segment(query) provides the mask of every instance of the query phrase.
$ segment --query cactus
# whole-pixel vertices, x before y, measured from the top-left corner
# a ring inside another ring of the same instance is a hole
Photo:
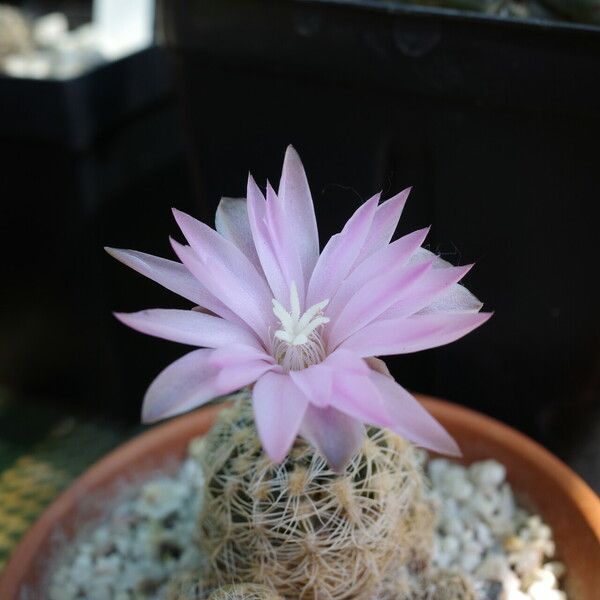
[[[418,592],[413,594],[407,599],[418,600],[477,600],[477,595],[471,583],[464,574],[456,571],[440,569],[434,569],[421,578]]]
[[[174,576],[167,585],[164,593],[161,597],[165,600],[206,600],[212,592],[216,589],[217,585],[212,581],[207,573],[192,571],[187,571]]]
[[[216,590],[209,598],[209,600],[283,600],[279,595],[269,588],[261,585],[249,584],[237,584],[222,587]]]
[[[236,584],[220,587],[211,580],[210,575],[204,572],[189,571],[179,574],[171,579],[164,593],[161,597],[165,600],[283,600],[278,594],[266,586],[254,584]]]
[[[391,571],[376,596],[376,600],[477,600],[478,597],[471,582],[462,573],[455,571],[435,568],[431,567],[419,573],[414,572],[408,566],[404,565],[398,569]]]
[[[312,447],[299,438],[282,465],[273,464],[263,452],[254,424],[250,399],[242,397],[229,409],[224,410],[214,428],[204,439],[201,456],[206,481],[203,506],[198,522],[198,542],[209,563],[210,576],[222,583],[250,580],[267,585],[286,597],[305,600],[372,599],[390,563],[404,564],[428,552],[432,539],[419,524],[427,511],[422,496],[422,475],[414,447],[393,433],[369,427],[363,446],[342,474],[335,473]]]

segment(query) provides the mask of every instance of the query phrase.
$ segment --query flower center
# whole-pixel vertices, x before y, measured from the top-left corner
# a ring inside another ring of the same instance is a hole
[[[311,365],[319,363],[325,358],[325,350],[320,330],[321,326],[330,321],[327,317],[322,316],[322,312],[329,302],[329,298],[314,305],[301,314],[299,298],[296,283],[292,282],[290,288],[290,311],[288,312],[276,299],[272,299],[274,315],[279,319],[281,328],[274,333],[274,357],[287,371],[303,369]]]

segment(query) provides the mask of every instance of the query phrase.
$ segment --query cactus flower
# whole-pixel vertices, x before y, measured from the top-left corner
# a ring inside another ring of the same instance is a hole
[[[264,449],[274,462],[282,462],[298,434],[316,447],[334,469],[341,470],[359,448],[367,424],[391,429],[421,447],[453,455],[460,453],[455,442],[437,421],[392,377],[379,356],[416,352],[450,343],[487,321],[491,313],[481,313],[482,304],[458,282],[471,266],[453,266],[422,247],[428,227],[391,241],[410,189],[380,203],[379,193],[358,208],[341,231],[330,239],[320,253],[317,225],[310,191],[300,158],[291,146],[286,153],[278,193],[268,183],[265,195],[250,175],[245,199],[223,198],[216,211],[216,230],[177,210],[172,211],[188,245],[170,241],[180,263],[130,250],[106,249],[113,257],[191,302],[191,310],[153,309],[115,315],[121,322],[143,333],[197,347],[161,372],[146,391],[141,417],[148,423],[190,410],[220,396],[251,385],[255,421]]]

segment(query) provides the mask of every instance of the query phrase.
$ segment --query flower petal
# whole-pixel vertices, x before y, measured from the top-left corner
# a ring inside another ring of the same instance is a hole
[[[444,268],[433,268],[427,271],[421,279],[414,284],[408,292],[381,315],[381,319],[386,319],[409,316],[431,306],[438,298],[442,297],[452,288],[469,272],[473,265]],[[429,264],[424,262],[412,266],[412,268]],[[430,310],[426,312],[439,312]]]
[[[280,199],[288,220],[292,225],[290,233],[291,237],[291,244],[297,249],[303,272],[305,281],[309,280],[319,256],[319,242],[317,225],[312,198],[304,169],[299,156],[291,144],[286,151],[278,193]]]
[[[435,312],[479,312],[484,304],[479,300],[468,290],[460,284],[456,283],[450,287],[434,299],[430,304],[420,311],[424,313]],[[419,248],[411,258],[411,263],[415,264],[419,262],[430,260],[434,261],[433,265],[434,269],[444,269],[451,268],[453,265],[431,252],[423,248]]]
[[[283,204],[277,196],[269,183],[267,183],[266,216],[268,229],[273,249],[288,289],[295,283],[300,299],[305,299],[306,281],[299,255],[299,248],[295,247],[296,237],[294,233],[297,229],[297,225],[285,214]]]
[[[268,331],[273,319],[270,309],[271,297],[265,282],[250,276],[247,269],[239,270],[235,267],[231,268],[229,264],[223,262],[216,256],[201,258],[188,246],[184,246],[171,239],[171,243],[178,256],[195,277],[215,294],[218,298],[222,302],[256,333],[267,347],[270,343]]]
[[[235,320],[232,312],[209,292],[190,272],[183,264],[177,262],[132,250],[126,250],[110,248],[104,248],[110,255],[129,267],[177,294],[225,318]]]
[[[154,380],[146,392],[143,404],[142,415],[143,422],[148,423],[188,411],[209,401],[219,395],[215,385],[217,371],[209,364],[209,357],[213,351],[208,349],[199,349],[185,355],[164,369]]]
[[[390,429],[417,445],[434,451],[453,456],[460,456],[461,452],[456,442],[437,420],[432,417],[415,398],[390,377],[379,373],[373,372],[371,376],[374,384],[378,389],[394,422]]]
[[[307,305],[311,306],[326,299],[331,299],[340,284],[347,276],[353,267],[368,234],[377,206],[378,194],[360,206],[346,224],[342,231],[331,238],[325,247],[317,262],[309,284],[307,299]]]
[[[272,296],[280,302],[284,303],[289,300],[289,289],[275,250],[267,222],[266,212],[267,208],[265,198],[253,178],[249,174],[247,190],[247,201],[249,221],[254,242],[264,274],[272,292]]]
[[[289,375],[296,385],[304,394],[307,399],[310,403],[320,407],[324,407],[328,406],[331,399],[333,380],[332,370],[323,363],[319,363],[297,371],[290,371]]]
[[[333,407],[346,414],[364,423],[381,427],[390,427],[393,423],[386,404],[370,377],[370,372],[365,375],[358,375],[347,371],[339,370],[334,372],[332,393],[330,402]]]
[[[286,456],[298,434],[308,403],[304,395],[296,386],[287,374],[267,373],[258,379],[253,389],[253,406],[257,430],[265,451],[273,462],[280,463]]]
[[[272,356],[257,346],[252,346],[241,344],[232,344],[217,349],[211,354],[210,364],[219,371],[216,381],[217,389],[238,389],[255,381],[266,372],[273,370],[281,372],[281,368],[275,361]]]
[[[402,318],[376,321],[370,324],[351,336],[341,344],[340,348],[348,349],[364,357],[379,355],[401,354],[415,352],[444,345],[456,340],[481,325],[491,317],[492,313],[433,313]]]
[[[452,312],[475,313],[480,311],[484,304],[473,294],[461,284],[456,283],[452,285],[435,298],[432,302],[419,311],[419,314],[423,314],[441,312]]]
[[[375,320],[383,314],[387,314],[388,309],[406,298],[420,297],[421,281],[425,279],[431,266],[429,262],[406,267],[402,265],[398,268],[390,267],[387,272],[373,279],[355,293],[344,308],[339,314],[329,331],[328,344],[330,349],[336,348],[343,340]]]
[[[252,346],[258,346],[258,339],[246,328],[223,319],[192,310],[164,309],[150,309],[132,313],[115,313],[115,317],[128,326],[142,333],[181,343],[205,347],[214,348],[230,344],[243,343]]]
[[[227,367],[234,366],[240,363],[254,361],[265,361],[271,364],[275,364],[275,360],[272,356],[256,345],[249,345],[240,343],[236,343],[219,348],[212,353],[210,359],[212,365],[220,369]]]
[[[365,363],[369,366],[369,368],[378,373],[384,375],[388,377],[392,377],[392,376],[386,363],[382,360],[376,357],[369,357],[364,359]]]
[[[245,198],[232,198],[222,197],[216,210],[215,221],[215,225],[217,232],[233,243],[250,261],[259,271],[261,268],[260,263],[253,240],[248,217],[247,202]]]
[[[379,205],[372,222],[371,228],[357,261],[359,263],[378,250],[386,246],[392,238],[395,231],[406,201],[410,193],[412,188],[408,188]]]
[[[368,285],[375,278],[389,272],[390,268],[398,268],[407,264],[413,254],[424,241],[429,231],[429,227],[406,235],[374,253],[353,269],[346,279],[341,284],[325,311],[326,316],[331,318],[332,327],[340,313],[355,294],[362,288]]]
[[[225,394],[231,391],[240,389],[255,382],[265,374],[271,371],[280,371],[277,365],[261,360],[255,360],[224,367],[219,372],[216,379],[215,384],[220,394]]]
[[[309,404],[304,417],[300,431],[301,435],[321,453],[331,468],[337,472],[342,472],[348,463],[359,450],[364,439],[364,425],[359,421],[347,415],[332,407],[320,408]]]

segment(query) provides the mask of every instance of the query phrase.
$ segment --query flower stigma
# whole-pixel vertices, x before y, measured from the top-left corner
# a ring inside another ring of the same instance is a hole
[[[325,357],[325,349],[319,327],[329,322],[329,318],[323,316],[322,312],[329,302],[329,298],[314,305],[301,314],[300,303],[296,283],[292,282],[290,286],[290,312],[286,310],[278,300],[272,299],[273,311],[280,323],[281,328],[274,333],[274,356],[278,363],[282,365],[286,371],[300,370],[312,365],[322,362]]]

